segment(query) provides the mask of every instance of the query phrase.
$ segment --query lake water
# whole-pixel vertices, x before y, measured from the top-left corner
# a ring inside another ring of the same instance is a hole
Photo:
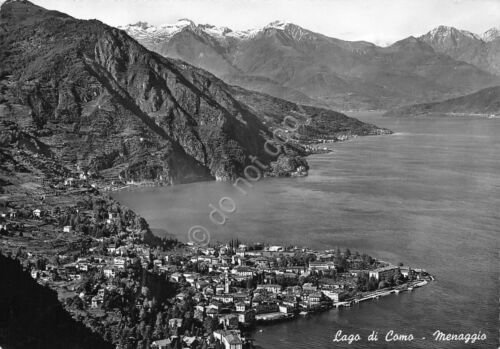
[[[334,310],[294,321],[267,326],[253,334],[257,344],[266,348],[496,348],[498,344],[498,305],[500,205],[500,119],[474,118],[386,118],[374,112],[355,115],[362,120],[392,129],[396,133],[390,136],[362,137],[347,142],[332,144],[333,153],[312,156],[308,158],[311,169],[308,177],[260,180],[244,195],[227,183],[207,182],[161,188],[150,188],[113,194],[117,199],[145,217],[153,228],[165,229],[186,242],[189,227],[196,224],[204,226],[210,233],[212,241],[238,237],[244,241],[255,241],[322,248],[348,247],[384,260],[424,268],[436,276],[436,281],[412,292],[385,297],[377,301],[363,303],[348,309]],[[488,340],[472,344],[435,342],[431,334],[437,330],[453,333],[485,333]],[[225,226],[214,224],[209,218],[209,204],[217,205],[221,197],[230,197],[236,204],[236,211],[229,214]],[[348,333],[360,333],[362,340],[351,345],[332,342],[338,329]],[[410,343],[385,342],[384,337],[388,330],[414,335],[416,339]],[[368,342],[366,338],[374,330],[379,332],[379,342]]]

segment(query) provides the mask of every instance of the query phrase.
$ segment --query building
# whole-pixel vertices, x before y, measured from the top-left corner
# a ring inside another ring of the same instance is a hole
[[[125,269],[127,265],[127,260],[125,258],[119,257],[115,257],[113,261],[114,261],[114,266],[119,269]]]
[[[238,327],[239,322],[239,318],[238,314],[230,313],[231,314],[227,314],[219,315],[219,324],[223,325],[225,329],[237,329]]]
[[[183,275],[177,272],[173,273],[170,277],[173,281],[178,282],[183,278]]]
[[[312,283],[306,283],[302,285],[302,291],[306,293],[310,293],[315,292],[318,290],[318,287],[313,285]]]
[[[257,290],[265,290],[268,292],[278,294],[276,293],[280,293],[282,288],[281,285],[277,284],[260,284],[262,285],[257,285]]]
[[[242,302],[240,302],[235,305],[235,307],[237,312],[244,312],[246,309],[246,304]]]
[[[221,295],[216,295],[212,297],[212,299],[223,303],[226,304],[233,303],[234,299],[232,294],[219,294]]]
[[[255,266],[262,268],[269,268],[270,264],[268,258],[259,256],[259,257],[253,259]]]
[[[387,267],[378,268],[374,270],[370,270],[369,273],[369,278],[373,277],[378,281],[385,281],[389,280],[395,275],[398,268],[394,266],[385,266]]]
[[[13,209],[10,209],[9,211],[9,215],[10,219],[15,219],[17,216],[17,211]]]
[[[219,259],[216,257],[212,255],[204,255],[200,256],[196,256],[191,259],[193,260],[200,263],[206,263],[210,265],[215,265],[219,263]]]
[[[233,269],[232,268],[232,273],[239,277],[249,278],[254,276],[254,269],[247,267],[240,266]]]
[[[111,254],[114,254],[117,248],[116,244],[112,243],[107,246],[107,252]]]
[[[415,274],[414,270],[413,270],[409,267],[401,267],[400,270],[401,273],[404,277],[412,279]]]
[[[261,314],[268,313],[279,312],[279,307],[277,303],[275,302],[264,302],[253,305],[256,312],[256,314]]]
[[[238,315],[238,322],[246,325],[251,324],[255,321],[255,317],[256,313],[254,309],[248,309],[243,312],[239,312]]]
[[[116,273],[115,275],[115,271],[114,269],[110,267],[107,267],[103,269],[104,276],[107,278],[110,278],[115,277]]]
[[[343,291],[344,290],[337,289],[335,290],[322,290],[323,294],[329,298],[334,302],[336,303],[340,301],[340,295]]]
[[[317,261],[313,262],[310,262],[309,265],[309,271],[320,271],[331,270],[335,270],[335,266],[333,262],[331,261]]]
[[[169,320],[169,327],[172,328],[178,328],[182,327],[183,321],[183,319],[181,318],[173,318]]]
[[[219,340],[224,346],[225,349],[241,349],[243,348],[243,344],[240,335],[240,331],[238,330],[218,330],[213,333],[215,339]]]
[[[322,295],[321,292],[315,292],[317,293],[312,293],[308,295],[308,304],[310,307],[314,307],[320,305],[322,299]]]
[[[198,339],[194,336],[185,336],[182,339],[183,344],[184,342],[184,348],[198,348],[198,343],[199,343]]]
[[[285,314],[289,314],[294,312],[295,308],[289,305],[282,304],[280,305],[279,306],[279,310],[280,312]]]
[[[171,343],[172,343],[171,339],[167,338],[168,339],[157,340],[152,342],[154,343],[151,344],[151,348],[158,349],[166,349],[170,348]]]
[[[306,269],[304,266],[290,266],[285,268],[285,272],[292,273],[297,274],[295,275],[300,275],[304,273]]]
[[[91,299],[91,307],[94,308],[98,308],[102,304],[103,298],[99,296],[93,296]]]

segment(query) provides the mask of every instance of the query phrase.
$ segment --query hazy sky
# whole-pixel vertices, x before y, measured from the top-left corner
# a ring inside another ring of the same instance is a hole
[[[350,40],[365,40],[381,44],[398,40],[411,35],[418,36],[441,24],[459,27],[479,34],[492,27],[500,27],[500,0],[244,0],[55,0],[32,0],[36,4],[51,9],[56,9],[82,19],[96,18],[110,25],[117,26],[140,21],[146,21],[152,24],[174,23],[181,18],[188,18],[199,24],[209,23],[219,26],[226,26],[236,30],[256,28],[278,19],[292,22],[306,28],[330,36]]]

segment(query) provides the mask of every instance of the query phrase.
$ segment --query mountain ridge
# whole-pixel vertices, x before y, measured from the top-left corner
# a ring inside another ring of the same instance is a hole
[[[489,42],[494,40],[500,37],[500,27],[498,28],[494,27],[484,32],[482,36],[482,40],[486,42]]]
[[[60,12],[47,10],[26,1],[3,3],[0,12],[0,58],[4,64],[0,68],[0,120],[3,124],[1,138],[5,146],[17,145],[17,131],[28,132],[50,156],[59,159],[70,166],[80,165],[96,172],[107,170],[114,178],[126,181],[154,181],[170,184],[212,179],[228,180],[239,175],[250,162],[250,156],[256,156],[267,166],[276,160],[263,150],[265,142],[273,137],[271,131],[251,108],[231,95],[231,87],[210,73],[179,60],[166,58],[147,50],[123,31],[108,26],[96,20],[78,20]],[[291,159],[305,154],[304,148],[297,144],[289,144]],[[369,125],[370,132],[377,134],[377,127]],[[319,113],[309,110],[311,117]]]
[[[500,32],[498,28],[492,28],[481,35],[474,34],[467,31],[457,29],[453,27],[440,26],[419,37],[419,39],[429,44],[437,52],[447,55],[457,60],[469,63],[493,74],[500,75]]]
[[[321,33],[306,29],[294,23],[282,20],[275,20],[263,26],[241,30],[234,30],[226,26],[218,26],[206,23],[206,24],[197,23],[189,18],[181,18],[175,23],[167,23],[158,25],[154,25],[144,21],[139,21],[135,23],[117,26],[118,29],[127,31],[133,29],[149,31],[155,33],[157,32],[165,34],[176,34],[168,28],[175,28],[179,30],[186,28],[208,29],[207,32],[217,33],[222,36],[227,36],[244,39],[247,39],[256,34],[271,28],[291,31],[296,30],[308,32],[328,38],[334,38]],[[458,29],[452,26],[445,25],[441,25],[432,29],[428,33],[434,35],[443,31],[453,31],[460,32],[465,35],[484,41],[490,41],[500,37],[500,27],[493,27],[480,34],[477,34],[467,30]],[[355,42],[364,43],[382,48],[393,45],[395,42],[382,46],[375,44],[365,40],[345,40],[348,42]],[[422,37],[416,34],[411,36],[418,38]]]
[[[456,60],[443,53],[436,52],[431,45],[418,45],[417,41],[425,43],[418,38],[406,38],[387,47],[380,47],[364,41],[345,41],[310,31],[292,23],[277,21],[257,29],[235,32],[228,28],[218,28],[210,25],[189,26],[168,36],[140,34],[129,31],[130,35],[150,49],[167,57],[178,58],[207,70],[229,83],[296,102],[344,110],[355,109],[380,109],[425,101],[439,100],[445,97],[452,97],[497,84],[500,78],[464,61]],[[412,40],[416,41],[405,48],[400,43]],[[410,47],[414,56],[410,58],[405,50]],[[211,31],[204,30],[205,26],[209,26]]]
[[[485,115],[495,117],[500,117],[500,86],[488,88],[463,96],[438,102],[413,105],[404,107],[389,111],[386,115],[399,116],[408,116],[431,115],[441,114],[444,115]]]

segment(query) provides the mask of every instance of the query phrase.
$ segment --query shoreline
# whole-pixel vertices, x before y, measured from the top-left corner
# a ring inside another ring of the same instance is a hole
[[[266,311],[259,313],[264,315],[257,318],[255,325],[260,326],[278,321],[293,320],[301,313],[312,314],[327,311],[335,307],[350,306],[354,304],[396,292],[382,288],[374,292],[362,293],[356,300],[353,296],[342,299],[340,294],[358,292],[355,280],[362,274],[369,274],[381,266],[391,267],[394,272],[400,268],[375,259],[366,266],[353,273],[352,269],[360,269],[356,267],[340,267],[335,258],[349,258],[351,253],[329,250],[324,251],[308,248],[289,248],[270,246],[252,251],[238,243],[226,256],[238,256],[237,260],[249,260],[252,276],[271,274],[275,277],[287,273],[286,268],[268,267],[259,266],[251,261],[264,257],[270,262],[282,255],[289,256],[296,254],[314,255],[320,266],[308,262],[304,264],[290,264],[297,281],[302,273],[308,278],[306,283],[297,283],[298,289],[291,294],[295,299],[293,306],[285,302],[285,286],[281,287],[278,293],[268,291],[269,283],[258,283],[255,288],[246,288],[247,292],[252,292],[249,309],[245,307],[245,311],[259,310],[258,306],[253,309],[252,304],[255,290],[261,290],[260,295],[274,303],[271,309],[275,315]],[[73,299],[76,286],[87,275],[86,270],[96,270],[103,273],[110,273],[112,269],[121,274],[125,271],[117,263],[127,263],[125,258],[141,255],[142,267],[150,274],[165,275],[177,286],[180,279],[174,280],[174,272],[169,271],[171,266],[175,266],[181,273],[181,278],[195,288],[198,282],[208,282],[205,274],[201,273],[199,279],[191,279],[195,270],[185,269],[186,264],[172,265],[168,258],[172,251],[167,250],[160,255],[142,254],[144,249],[150,244],[146,240],[148,234],[141,235],[145,226],[138,220],[134,226],[117,234],[99,238],[92,235],[91,250],[86,251],[84,261],[77,260],[55,268],[56,272],[53,277],[52,269],[31,269],[31,273],[38,282],[49,285],[57,291],[65,302],[69,298]],[[15,247],[24,246],[25,251],[35,255],[50,257],[69,254],[61,251],[54,251],[51,244],[64,240],[76,242],[85,237],[79,228],[75,229],[74,224],[61,226],[58,219],[61,215],[60,211],[47,210],[45,216],[54,228],[54,232],[49,233],[40,218],[34,217],[30,220],[15,218],[13,222],[33,223],[35,233],[23,234],[18,237],[6,237],[3,247],[14,250]],[[88,195],[98,198],[107,195],[111,200],[104,206],[106,214],[98,219],[108,226],[113,226],[121,220],[120,215],[127,210],[120,202],[107,194],[89,186],[84,189],[65,185],[59,194],[60,199],[69,204],[82,195]],[[221,268],[217,274],[219,288],[223,284],[221,271],[225,269],[225,274],[230,276],[229,288],[221,294],[213,293],[208,298],[210,302],[214,299],[225,304],[224,298],[241,292],[242,283],[246,278],[245,263],[236,262],[236,257],[234,261],[227,262],[226,266],[222,265],[222,259],[218,258],[216,264]],[[112,316],[112,312],[106,308],[102,298],[92,292],[80,299],[85,305],[85,323],[91,323],[96,316]],[[179,243],[183,252],[178,256],[184,260],[204,264],[206,260],[215,261],[215,255],[211,249],[206,247]],[[337,275],[337,270],[340,278],[336,293],[337,301],[326,295],[329,288],[322,288],[319,282],[314,281],[315,275]],[[159,238],[158,229],[149,228],[149,242]],[[64,270],[67,265],[72,268],[76,266],[79,271],[66,274]],[[361,263],[360,254],[353,256],[353,262]],[[113,207],[113,201],[123,207],[117,211]],[[89,209],[88,219],[97,218]],[[127,248],[117,255],[116,247]],[[40,230],[54,239],[43,238]],[[42,202],[47,203],[53,201],[48,197]],[[402,291],[407,284],[400,284],[399,286]],[[127,252],[131,247],[135,251],[131,254]],[[240,314],[233,309],[230,314]],[[37,247],[37,241],[44,242]],[[323,254],[330,254],[324,260]],[[104,264],[95,261],[105,260]],[[36,251],[42,246],[42,251]],[[223,249],[222,244],[218,249]],[[28,262],[33,257],[28,257]],[[53,234],[59,232],[58,236]],[[102,250],[98,247],[102,245]],[[317,297],[315,301],[312,297]]]
[[[132,190],[150,187],[165,187],[203,182],[220,181],[216,179],[208,178],[189,182],[184,183],[174,184],[153,180],[135,181],[131,181],[114,185],[114,181],[96,184],[95,188],[103,192],[115,192],[125,190]],[[329,144],[343,142],[341,143],[352,141],[360,137],[386,136],[395,134],[393,130],[388,130],[389,132],[383,132],[375,134],[359,135],[352,135],[344,137],[332,139],[317,139],[313,141],[304,142],[300,143],[306,151],[306,154],[302,157],[306,159],[310,156],[321,154],[327,154],[334,153],[334,150],[325,146],[325,144]],[[282,178],[305,177],[309,174],[306,173],[297,172],[297,168],[295,171],[290,171],[287,175],[275,176],[264,173],[263,178]],[[233,182],[233,179],[229,179],[225,182]]]
[[[264,318],[257,321],[257,325],[251,332],[256,332],[261,327],[265,327],[280,322],[291,321],[299,318],[312,316],[336,309],[343,308],[347,308],[352,309],[354,306],[366,301],[378,300],[382,297],[393,295],[398,295],[405,292],[413,292],[416,288],[420,288],[425,286],[436,279],[431,275],[429,275],[429,279],[418,281],[410,282],[402,285],[398,288],[391,288],[386,290],[384,289],[370,292],[360,299],[352,299],[340,302],[333,303],[332,306],[327,308],[313,311],[303,312],[299,312],[292,314],[285,314],[281,317],[276,316],[268,319]]]

